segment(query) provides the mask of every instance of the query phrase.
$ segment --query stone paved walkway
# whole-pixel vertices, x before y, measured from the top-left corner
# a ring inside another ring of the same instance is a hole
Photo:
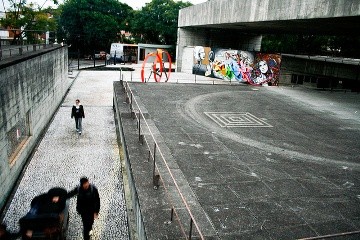
[[[150,149],[160,149],[165,161],[157,157],[156,165],[162,181],[158,190],[154,191],[151,186],[152,160],[146,161],[148,154],[146,144],[141,145],[136,131],[138,122],[130,119],[130,104],[124,103],[125,96],[120,84],[115,85],[118,110],[121,114],[125,138],[129,155],[129,159],[141,209],[146,235],[150,239],[166,239],[159,234],[168,233],[169,239],[179,239],[188,232],[189,218],[172,188],[173,178],[168,177],[169,168],[194,215],[194,219],[206,239],[267,239],[271,240],[304,238],[352,232],[354,234],[335,239],[359,239],[360,187],[359,141],[360,137],[359,105],[360,95],[355,93],[319,91],[302,87],[256,87],[237,84],[216,86],[201,84],[152,83],[142,84],[127,83],[136,101],[146,116],[147,125],[141,118],[141,127],[146,141],[150,142]],[[170,215],[170,208],[175,202],[176,223],[181,222],[185,234],[175,232],[177,224],[167,224],[165,217]],[[154,145],[149,135],[150,130],[158,144]],[[134,103],[133,108],[135,112],[139,109]]]
[[[118,72],[104,72],[82,71],[78,76],[68,95],[60,108],[27,168],[6,214],[4,220],[10,231],[15,232],[19,230],[18,220],[29,211],[31,199],[35,196],[57,186],[70,190],[77,185],[81,176],[85,175],[98,187],[101,200],[101,207],[99,218],[94,224],[94,235],[91,239],[129,239],[127,215],[123,187],[121,168],[112,106],[113,88],[113,81],[117,80]],[[67,239],[82,239],[82,226],[80,217],[76,212],[76,198],[72,198],[70,204],[70,216]],[[76,132],[74,120],[70,118],[71,108],[76,98],[80,99],[84,107],[86,117],[83,121],[83,134],[79,136]]]

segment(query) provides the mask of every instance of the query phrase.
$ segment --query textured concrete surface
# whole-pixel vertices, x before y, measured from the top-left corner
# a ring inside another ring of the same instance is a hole
[[[223,27],[231,26],[238,29],[245,29],[250,26],[252,30],[274,28],[274,30],[285,29],[290,32],[292,27],[299,27],[298,32],[310,27],[306,24],[315,22],[329,24],[328,21],[334,22],[338,21],[335,27],[343,26],[342,31],[349,31],[351,27],[345,25],[345,18],[350,17],[359,17],[360,13],[360,5],[358,1],[350,0],[337,1],[325,0],[306,0],[302,1],[286,0],[257,0],[249,1],[227,0],[213,0],[186,8],[180,10],[178,27],[211,26],[222,28],[218,26],[223,23]],[[311,28],[315,28],[321,31],[335,31],[335,29],[320,29],[325,26],[311,26]],[[290,24],[286,24],[286,20],[303,20],[301,21],[294,21]],[[258,23],[256,24],[249,24],[250,23]],[[319,20],[326,19],[326,21]]]
[[[255,88],[251,86],[235,85],[171,84],[155,83],[141,84],[133,82],[130,86],[136,97],[146,109],[151,127],[166,156],[179,184],[189,191],[183,193],[190,202],[201,209],[197,214],[205,214],[213,229],[202,228],[208,239],[293,239],[356,231],[360,231],[360,182],[359,146],[360,132],[360,95],[355,93],[319,91],[313,89],[284,87]],[[139,198],[149,199],[150,193],[159,211],[170,205],[165,190],[170,184],[168,176],[164,176],[158,194],[154,194],[151,185],[152,163],[146,161],[148,155],[136,138],[136,121],[127,121],[123,127],[132,132],[127,138],[132,139],[130,147],[130,160],[134,165],[134,181],[139,181],[138,188]],[[144,215],[153,222],[163,223],[163,218],[156,218],[155,206],[153,211],[143,211]],[[148,224],[148,234],[156,234],[160,227],[159,223],[153,228]],[[348,235],[343,239],[358,239],[359,235]],[[184,219],[184,212],[180,211],[180,222]],[[125,105],[123,98],[116,103]],[[157,171],[162,171],[160,161]],[[152,208],[150,202],[146,208]],[[147,132],[143,130],[146,139]]]
[[[172,159],[171,168],[175,170],[176,179],[181,179],[181,186],[190,192],[184,192],[185,197],[192,200],[191,205],[196,207],[197,217],[210,222],[211,229],[203,229],[210,234],[205,239],[291,239],[360,230],[359,214],[360,184],[359,150],[360,124],[359,94],[338,92],[331,93],[302,88],[258,88],[209,80],[197,79],[197,83],[208,84],[180,84],[195,82],[194,76],[179,73],[173,74],[168,83],[139,84],[139,67],[136,66],[131,86],[148,112],[149,119],[162,147],[167,148],[163,152]],[[17,231],[17,220],[28,211],[31,198],[57,185],[70,189],[76,185],[80,176],[86,174],[99,189],[103,204],[99,219],[95,223],[95,239],[129,239],[128,228],[112,107],[112,82],[119,79],[120,72],[96,71],[82,71],[55,118],[28,167],[5,217],[10,231]],[[174,217],[183,220],[184,230],[177,221],[169,224],[170,212],[165,186],[173,191],[173,184],[168,184],[169,176],[164,175],[159,190],[155,191],[152,186],[152,161],[148,162],[148,153],[143,145],[138,143],[135,122],[129,118],[125,127],[132,135],[128,146],[132,153],[134,175],[139,183],[138,193],[145,201],[142,211],[146,224],[151,227],[146,235],[151,239],[180,239],[178,234],[189,233],[189,218],[179,203],[175,201],[178,215]],[[70,118],[70,108],[76,98],[80,98],[85,108],[83,135],[77,136],[74,127],[74,120]],[[70,205],[69,239],[82,239],[80,218],[75,211],[75,198]],[[123,72],[125,80],[131,81],[131,72]],[[124,110],[129,108],[123,99],[118,99]],[[222,128],[223,123],[213,119],[226,119],[228,124]],[[344,239],[359,239],[358,234]]]
[[[360,1],[356,0],[344,0],[340,1],[324,0],[305,0],[301,1],[291,0],[253,0],[249,1],[231,0],[213,0],[185,8],[179,11],[177,45],[177,71],[187,71],[192,68],[186,63],[191,59],[187,53],[187,48],[197,46],[217,47],[224,48],[237,49],[245,51],[261,51],[261,42],[263,34],[279,34],[330,35],[347,34],[351,35],[360,31],[360,25],[353,24],[360,21]]]
[[[94,235],[91,239],[129,239],[127,216],[123,187],[121,166],[112,106],[112,86],[115,76],[115,72],[91,72],[83,71],[78,76],[68,95],[53,120],[49,128],[31,160],[18,187],[5,216],[4,222],[8,225],[10,231],[15,232],[19,230],[18,221],[30,208],[31,199],[40,193],[47,192],[51,187],[59,186],[70,190],[79,184],[79,178],[84,175],[89,177],[90,181],[97,186],[101,200],[101,207],[99,218],[94,224]],[[67,239],[82,239],[82,229],[81,218],[76,212],[76,197],[70,201],[70,221],[67,234]],[[85,111],[85,119],[83,119],[83,132],[81,136],[76,133],[74,120],[70,118],[71,108],[76,98],[80,99]]]
[[[67,78],[67,47],[53,48],[43,49],[20,56],[15,56],[4,61],[0,61],[0,151],[0,179],[2,184],[0,186],[0,208],[3,208],[4,204],[24,165],[32,150],[41,136],[44,129],[66,94],[73,80]],[[31,137],[28,136],[31,131]]]

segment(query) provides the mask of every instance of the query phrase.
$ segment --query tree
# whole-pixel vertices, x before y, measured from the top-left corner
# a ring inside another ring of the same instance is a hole
[[[33,4],[26,5],[26,1],[22,1],[16,2],[16,0],[9,0],[10,6],[11,6],[6,13],[6,17],[1,19],[0,20],[0,25],[13,33],[13,37],[12,44],[18,44],[22,43],[25,38],[30,43],[38,43],[40,35],[48,31],[54,31],[56,27],[55,20],[49,17],[49,13],[47,10],[43,10],[39,7]]]
[[[140,10],[135,12],[134,16],[130,22],[130,29],[135,39],[139,42],[158,44],[163,44],[176,45],[178,17],[179,11],[181,9],[192,5],[191,3],[182,1],[176,2],[172,0],[153,0],[149,3]]]
[[[282,34],[278,35],[264,35],[263,37],[261,51],[266,52],[274,52],[294,54],[317,55],[325,55],[347,57],[351,57],[358,58],[360,54],[359,46],[360,44],[360,36],[336,36],[314,35],[304,35]]]
[[[120,31],[126,28],[126,23],[128,16],[132,13],[133,9],[126,4],[121,3],[116,0],[67,0],[60,7],[61,14],[59,20],[58,36],[63,39],[69,44],[73,44],[76,49],[80,49],[82,53],[88,54],[95,50],[101,50],[110,48],[110,43],[117,41]]]

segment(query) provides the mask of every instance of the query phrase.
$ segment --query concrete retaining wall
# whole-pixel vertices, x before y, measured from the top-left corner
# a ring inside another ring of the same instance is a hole
[[[291,75],[298,75],[302,77],[310,76],[314,79],[319,78],[326,81],[331,85],[331,81],[340,81],[344,83],[344,86],[337,86],[343,88],[347,88],[352,89],[358,91],[360,84],[360,65],[358,60],[354,59],[341,59],[326,57],[311,57],[290,55],[282,54],[281,76],[280,83],[283,84],[291,84]],[[321,87],[316,80],[312,85],[316,86]]]
[[[5,61],[0,62],[0,179],[1,183],[0,190],[0,208],[4,207],[5,203],[27,160],[40,138],[44,130],[51,119],[69,88],[71,83],[68,79],[68,52],[67,47],[54,47],[56,48],[46,49]]]

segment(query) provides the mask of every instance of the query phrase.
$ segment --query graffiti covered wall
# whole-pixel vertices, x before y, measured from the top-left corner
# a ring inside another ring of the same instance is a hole
[[[196,46],[194,49],[194,57],[193,74],[201,75],[211,77],[222,79],[233,80],[254,85],[267,85],[271,86],[278,85],[281,59],[281,54],[268,54],[238,50],[226,49],[212,49],[208,47]]]

